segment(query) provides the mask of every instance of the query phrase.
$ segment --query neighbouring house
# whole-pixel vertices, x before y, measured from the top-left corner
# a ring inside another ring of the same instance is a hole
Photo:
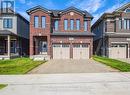
[[[93,38],[94,34],[92,33],[91,32],[91,22],[93,18],[90,14],[86,11],[81,10],[74,7],[70,7],[66,9],[62,10],[50,10],[45,8],[41,6],[37,6],[27,10],[27,12],[30,16],[30,58],[40,60],[59,59],[89,59],[93,54]]]
[[[95,54],[108,57],[111,58],[130,58],[130,3],[128,3],[126,4],[112,12],[113,13],[105,13],[93,24],[92,28],[92,32],[96,34],[96,36],[94,38],[94,54]]]
[[[23,17],[19,14],[8,8],[6,9],[1,9],[0,12],[0,59],[8,59],[17,57],[22,56],[28,55],[29,53],[29,22]]]

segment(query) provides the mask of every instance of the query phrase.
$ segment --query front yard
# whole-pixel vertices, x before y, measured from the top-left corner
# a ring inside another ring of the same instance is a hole
[[[34,68],[40,65],[41,64],[46,63],[42,61],[34,61],[28,58],[15,58],[17,59],[5,60],[0,60],[0,75],[13,74],[25,74]]]
[[[130,64],[129,64],[125,62],[120,61],[115,59],[112,59],[104,57],[97,56],[93,56],[93,58],[94,60],[107,65],[112,67],[113,68],[117,69],[123,72],[130,72]]]

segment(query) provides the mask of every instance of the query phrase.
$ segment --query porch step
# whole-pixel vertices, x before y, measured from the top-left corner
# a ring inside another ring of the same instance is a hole
[[[30,56],[30,58],[36,61],[49,60],[50,60],[50,56],[48,55],[32,55],[34,56]]]

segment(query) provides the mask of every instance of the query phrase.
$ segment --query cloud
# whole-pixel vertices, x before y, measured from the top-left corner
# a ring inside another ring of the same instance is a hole
[[[31,6],[35,4],[31,1],[30,0],[27,4],[26,2],[26,5]]]
[[[83,1],[79,0],[76,0],[74,1],[75,0],[68,2],[66,6],[75,6],[81,9],[86,10],[89,12],[94,13],[100,8],[104,6],[104,2],[107,0],[81,0]]]
[[[25,4],[27,2],[24,0],[18,0],[21,2],[19,3]]]
[[[123,5],[127,3],[127,1],[123,1],[122,3],[117,3],[110,8],[106,9],[105,12],[112,12]]]

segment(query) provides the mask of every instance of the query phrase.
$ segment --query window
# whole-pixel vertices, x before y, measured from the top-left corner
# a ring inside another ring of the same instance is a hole
[[[70,21],[70,29],[73,30],[74,30],[74,20],[72,18]]]
[[[130,12],[130,9],[126,9],[126,12]]]
[[[3,23],[3,27],[6,28],[12,28],[13,24],[12,26],[13,22],[12,24],[12,19],[8,18],[9,19],[4,19]]]
[[[39,27],[39,18],[40,17],[36,16],[34,18],[34,27],[37,28]]]
[[[80,20],[78,18],[76,21],[76,30],[80,30]]]
[[[123,20],[119,19],[119,29],[122,29],[122,21]]]
[[[105,32],[107,32],[107,22],[105,22]]]
[[[64,21],[64,30],[68,30],[68,20],[66,18]]]
[[[130,26],[130,20],[128,18],[127,21],[127,29],[130,29],[129,24]]]
[[[41,24],[42,28],[44,28],[46,27],[46,17],[44,16],[42,16],[42,26]]]
[[[124,29],[130,29],[130,19],[125,19],[124,22]]]
[[[87,31],[87,21],[84,21],[84,31]]]
[[[54,24],[54,28],[57,32],[58,31],[59,25],[59,21],[57,19]]]
[[[80,44],[74,44],[73,47],[76,48],[80,48]]]

